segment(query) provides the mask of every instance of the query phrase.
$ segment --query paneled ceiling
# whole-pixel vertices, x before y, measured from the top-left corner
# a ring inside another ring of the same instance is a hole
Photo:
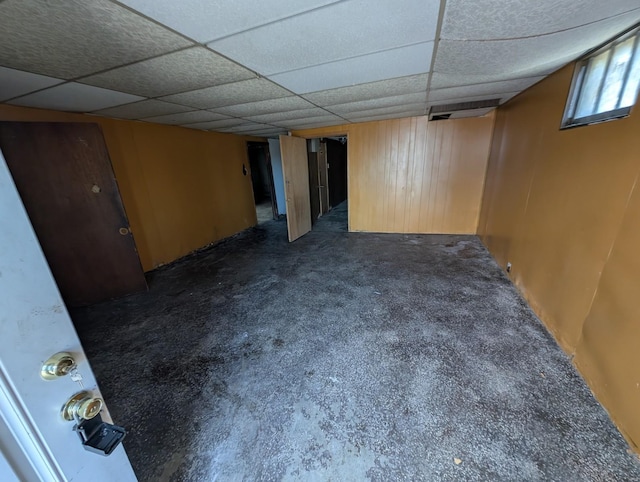
[[[640,21],[639,0],[507,0],[240,0],[0,0],[0,102],[23,106],[92,113],[97,115],[184,126],[189,128],[269,136],[295,129],[427,114],[430,106],[454,102],[499,98],[502,103],[600,43]]]

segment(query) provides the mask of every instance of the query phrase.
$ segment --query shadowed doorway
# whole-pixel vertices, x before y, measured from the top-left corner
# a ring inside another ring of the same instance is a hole
[[[258,224],[278,218],[278,211],[275,196],[275,190],[268,143],[256,142],[248,142],[247,144],[254,198]]]

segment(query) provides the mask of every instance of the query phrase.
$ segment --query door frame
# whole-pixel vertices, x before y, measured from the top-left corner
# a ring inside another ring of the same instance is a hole
[[[279,213],[275,191],[275,186],[272,166],[271,161],[271,156],[268,142],[254,141],[247,141],[247,158],[249,165],[251,176],[252,174],[249,151],[252,146],[258,146],[262,148],[265,154],[265,161],[267,169],[269,181],[271,203],[272,207],[272,214],[274,220],[279,218]],[[254,207],[255,205],[255,196],[254,194]],[[252,190],[252,196],[253,194],[253,188]]]
[[[351,145],[349,141],[349,132],[344,130],[344,125],[342,127],[334,131],[329,128],[322,128],[322,133],[306,133],[303,131],[292,131],[293,136],[300,137],[309,140],[311,139],[333,137],[345,137],[347,145],[347,198],[346,196],[347,205],[349,205],[350,193],[352,192],[351,185],[350,159]],[[352,225],[351,218],[351,214],[352,210],[349,208],[347,212],[348,222],[348,231],[352,232],[351,225]]]

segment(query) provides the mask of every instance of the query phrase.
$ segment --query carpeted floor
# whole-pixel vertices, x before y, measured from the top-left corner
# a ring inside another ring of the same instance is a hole
[[[291,245],[286,242],[286,221],[269,221],[149,275],[150,292],[74,311],[72,315],[115,421],[130,430],[125,445],[140,480],[237,481],[298,480],[377,481],[506,480],[617,481],[640,480],[640,464],[578,374],[475,236],[353,234],[327,227],[331,223],[344,226],[346,211],[337,209],[322,218],[313,231]]]

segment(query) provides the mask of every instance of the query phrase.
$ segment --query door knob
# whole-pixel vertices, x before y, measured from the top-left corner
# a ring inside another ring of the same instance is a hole
[[[62,377],[70,373],[77,365],[75,360],[71,354],[67,352],[60,352],[53,355],[45,361],[41,369],[41,377],[46,380],[53,380],[57,378]]]
[[[61,416],[66,421],[76,421],[73,430],[78,434],[82,444],[86,450],[106,456],[111,454],[122,441],[126,435],[126,431],[123,427],[104,422],[100,414],[104,404],[102,398],[94,397],[90,391],[82,391],[72,396],[64,405],[61,410]]]
[[[104,403],[101,398],[95,397],[88,391],[82,391],[72,396],[63,406],[61,410],[61,415],[63,419],[67,421],[80,420],[89,420],[97,416],[103,408]]]

